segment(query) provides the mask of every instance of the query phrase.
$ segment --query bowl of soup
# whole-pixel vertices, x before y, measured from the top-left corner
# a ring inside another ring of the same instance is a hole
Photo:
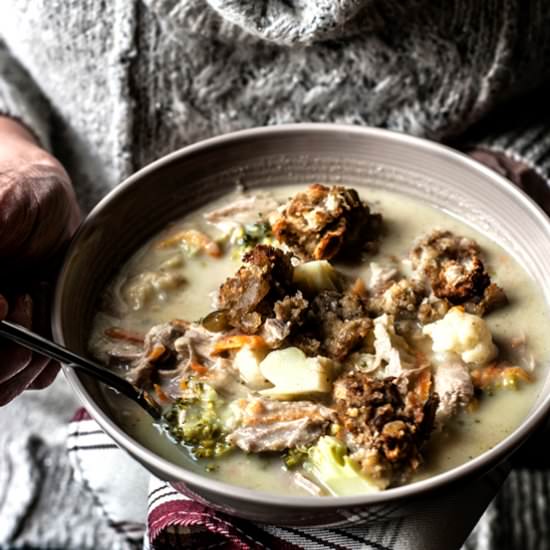
[[[545,337],[550,313],[550,221],[530,199],[497,174],[449,148],[416,138],[379,129],[317,124],[300,124],[248,130],[210,139],[168,155],[137,172],[102,200],[86,219],[70,246],[57,286],[53,317],[54,338],[75,351],[95,358],[155,397],[164,414],[158,423],[123,396],[80,373],[67,369],[65,374],[94,419],[124,449],[150,471],[190,497],[239,517],[286,525],[332,525],[405,515],[411,508],[492,472],[543,422],[548,413],[550,341]]]

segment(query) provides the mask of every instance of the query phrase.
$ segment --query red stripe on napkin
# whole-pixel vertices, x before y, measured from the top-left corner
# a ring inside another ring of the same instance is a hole
[[[149,509],[148,520],[148,531],[152,548],[157,548],[156,543],[163,532],[168,529],[178,526],[201,529],[205,535],[217,535],[217,543],[220,547],[241,550],[271,549],[276,550],[301,550],[299,547],[265,533],[248,522],[231,518],[193,501],[177,499],[160,504]]]

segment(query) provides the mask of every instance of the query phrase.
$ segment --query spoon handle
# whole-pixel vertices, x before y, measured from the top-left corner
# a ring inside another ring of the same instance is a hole
[[[139,389],[128,381],[103,366],[77,354],[19,325],[6,321],[0,321],[0,336],[10,340],[26,348],[64,364],[69,367],[80,369],[135,401],[145,409],[154,418],[158,420],[161,416],[160,406],[144,391]]]

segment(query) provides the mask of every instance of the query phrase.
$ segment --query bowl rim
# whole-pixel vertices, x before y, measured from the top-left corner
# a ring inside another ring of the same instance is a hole
[[[550,410],[550,393],[529,414],[514,431],[493,447],[475,458],[449,470],[422,480],[376,493],[348,496],[333,496],[326,498],[315,496],[285,496],[242,487],[214,479],[189,470],[161,457],[135,440],[112,420],[91,398],[75,370],[63,365],[64,373],[72,387],[91,416],[116,443],[141,462],[160,472],[170,481],[182,481],[220,495],[276,507],[320,509],[342,508],[389,503],[394,501],[421,497],[461,480],[473,478],[498,465],[525,441],[547,417]],[[299,132],[320,133],[335,133],[364,136],[397,142],[458,163],[478,173],[515,198],[524,208],[550,231],[550,219],[532,199],[506,179],[487,167],[462,153],[445,145],[422,138],[386,129],[334,123],[294,123],[272,126],[257,127],[232,132],[206,139],[179,149],[160,158],[142,168],[124,180],[99,201],[79,227],[68,248],[56,284],[51,315],[52,333],[56,342],[64,344],[61,309],[64,283],[70,269],[68,260],[79,246],[80,236],[113,199],[139,180],[165,165],[189,155],[202,152],[214,146],[231,144],[244,139],[269,137]]]

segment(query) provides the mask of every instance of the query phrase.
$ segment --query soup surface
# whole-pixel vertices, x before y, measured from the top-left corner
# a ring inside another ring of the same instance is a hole
[[[378,491],[446,471],[489,449],[518,427],[537,397],[540,365],[547,361],[550,351],[544,331],[549,315],[543,298],[524,270],[496,244],[444,212],[390,192],[365,188],[360,193],[340,187],[292,186],[255,194],[238,191],[168,227],[139,250],[122,268],[102,295],[90,338],[90,351],[139,386],[154,392],[166,412],[167,437],[148,421],[137,421],[133,407],[112,393],[113,410],[127,430],[164,457],[230,483],[280,494],[342,495]]]

